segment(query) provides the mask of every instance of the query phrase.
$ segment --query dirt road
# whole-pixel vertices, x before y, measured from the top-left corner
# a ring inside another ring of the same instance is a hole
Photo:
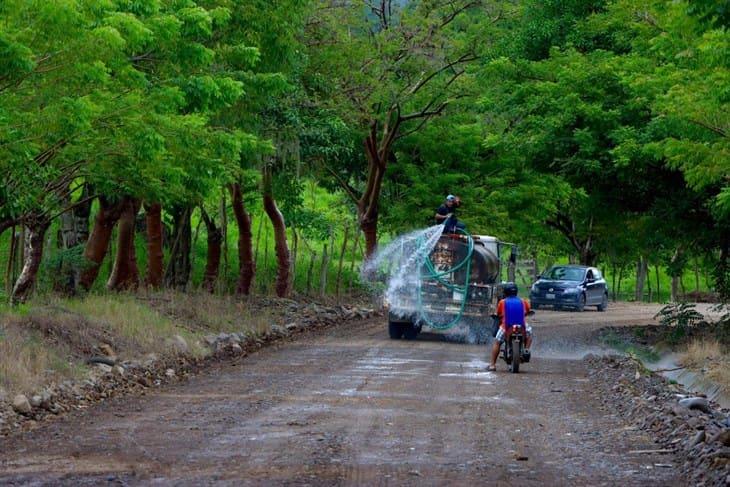
[[[657,448],[649,437],[630,427],[628,419],[600,412],[580,356],[595,346],[590,343],[592,332],[601,326],[649,321],[656,308],[620,304],[605,312],[566,313],[541,310],[532,322],[537,335],[533,361],[518,375],[508,374],[502,362],[497,373],[485,371],[486,347],[447,342],[422,336],[415,342],[389,340],[383,320],[346,325],[263,351],[145,397],[115,400],[9,440],[0,440],[0,484],[43,484],[94,485],[107,482],[133,485],[149,483],[191,485],[219,483],[235,485],[447,485],[671,485],[680,483],[670,456],[632,452]]]

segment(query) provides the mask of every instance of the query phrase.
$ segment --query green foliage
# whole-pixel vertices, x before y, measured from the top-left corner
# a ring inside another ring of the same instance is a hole
[[[674,327],[685,331],[705,321],[704,315],[697,311],[694,303],[679,302],[669,304],[663,307],[654,318],[658,318],[661,325],[669,327]]]

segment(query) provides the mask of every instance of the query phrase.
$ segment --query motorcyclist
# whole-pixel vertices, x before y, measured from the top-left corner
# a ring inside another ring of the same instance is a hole
[[[436,210],[435,221],[438,224],[444,224],[444,233],[455,233],[457,229],[463,230],[465,227],[464,223],[458,221],[456,217],[456,210],[461,206],[461,201],[459,197],[451,194],[449,194],[446,198],[445,202]]]
[[[494,340],[491,353],[491,361],[487,370],[496,371],[496,362],[500,352],[501,344],[510,337],[513,325],[521,325],[525,328],[526,338],[524,352],[525,361],[529,361],[532,338],[532,328],[526,321],[526,317],[530,311],[530,306],[528,301],[518,297],[518,288],[516,284],[512,283],[507,283],[504,287],[505,298],[499,301],[497,308],[497,316],[500,322],[500,325]]]

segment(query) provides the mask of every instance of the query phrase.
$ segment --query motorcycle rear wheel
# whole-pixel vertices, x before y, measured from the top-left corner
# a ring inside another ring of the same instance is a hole
[[[512,340],[510,345],[512,349],[512,360],[510,366],[510,371],[513,373],[518,373],[521,359],[520,343],[519,340]]]

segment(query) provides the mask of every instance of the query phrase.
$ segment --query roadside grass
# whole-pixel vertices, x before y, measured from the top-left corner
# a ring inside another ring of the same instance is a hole
[[[706,339],[702,338],[693,341],[688,344],[685,351],[681,356],[680,361],[682,365],[692,369],[701,370],[710,379],[716,382],[725,390],[730,390],[730,351],[718,341],[714,339]]]
[[[269,331],[275,317],[274,311],[269,308],[260,306],[254,298],[241,298],[233,296],[220,296],[201,291],[200,292],[178,293],[168,291],[139,295],[137,299],[144,301],[152,309],[193,333],[200,332],[210,333],[247,331],[257,334]]]
[[[60,347],[56,348],[47,346],[41,334],[35,331],[24,329],[19,322],[12,318],[3,320],[0,324],[0,389],[12,394],[19,393],[29,393],[50,382],[55,382],[78,377],[84,374],[86,369],[83,365],[70,358],[66,347]]]
[[[6,394],[31,393],[50,383],[85,376],[90,369],[84,364],[93,355],[108,354],[109,348],[121,360],[141,359],[152,353],[160,357],[169,357],[179,353],[174,338],[178,334],[186,340],[189,354],[200,358],[210,352],[203,344],[204,336],[223,332],[245,332],[256,335],[268,331],[282,308],[264,300],[241,300],[231,297],[222,297],[202,293],[142,292],[136,294],[90,294],[82,298],[39,297],[29,303],[16,307],[0,305],[0,396]]]

